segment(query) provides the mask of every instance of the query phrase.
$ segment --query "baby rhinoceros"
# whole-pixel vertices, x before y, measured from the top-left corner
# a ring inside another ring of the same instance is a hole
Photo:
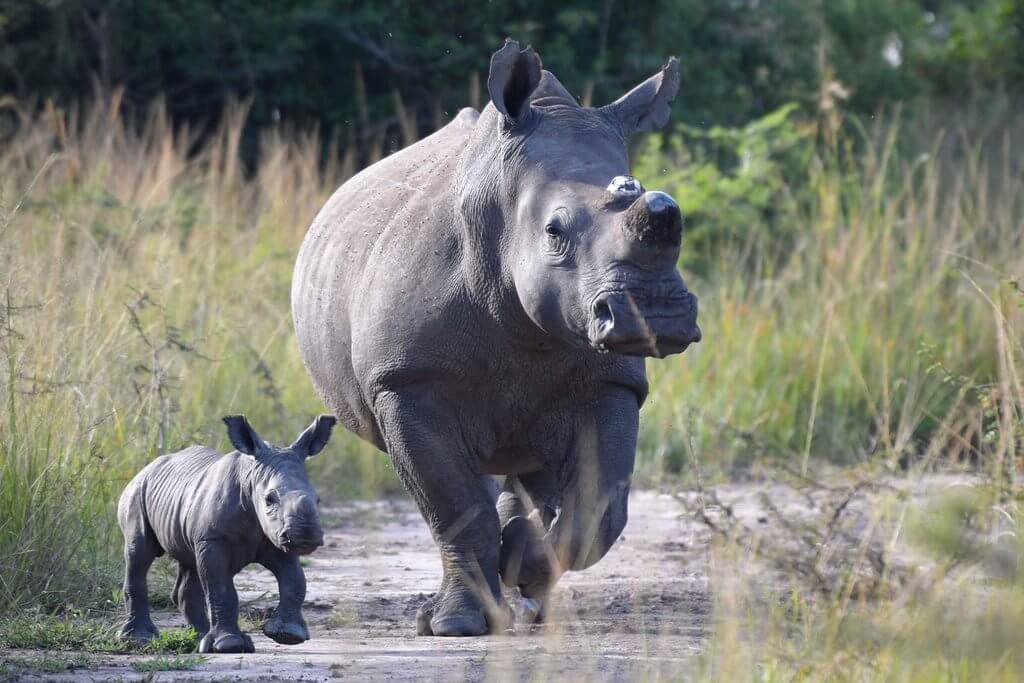
[[[275,614],[264,627],[264,635],[282,644],[297,644],[310,638],[301,612],[306,586],[299,558],[324,544],[316,494],[307,476],[305,459],[321,451],[329,440],[336,418],[321,415],[290,446],[280,449],[263,441],[243,415],[224,417],[235,452],[223,454],[200,445],[154,459],[128,484],[119,501],[118,518],[125,540],[125,592],[127,619],[120,636],[137,641],[147,641],[158,634],[149,612],[146,575],[154,559],[167,553],[178,562],[178,575],[171,599],[201,636],[199,652],[254,652],[252,640],[239,629],[238,600],[232,577],[253,561],[272,571],[278,581],[280,600]]]

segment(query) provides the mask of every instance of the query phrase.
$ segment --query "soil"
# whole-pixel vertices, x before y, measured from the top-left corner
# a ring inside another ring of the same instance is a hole
[[[304,561],[308,587],[304,612],[313,638],[294,647],[276,644],[259,633],[258,619],[276,603],[276,587],[272,575],[261,568],[246,569],[235,580],[248,617],[243,624],[255,640],[255,655],[213,655],[192,671],[169,671],[156,674],[155,680],[324,680],[341,677],[356,680],[616,680],[685,675],[705,642],[711,608],[707,572],[707,533],[684,515],[682,506],[672,495],[640,490],[632,495],[629,524],[622,538],[603,560],[588,570],[566,574],[555,588],[549,622],[498,635],[475,638],[416,637],[415,612],[421,602],[440,584],[440,560],[428,530],[412,503],[405,500],[351,503],[325,510],[326,545]],[[130,668],[133,660],[150,657],[109,656],[92,658],[93,666],[46,680],[152,680]],[[185,626],[178,613],[163,609],[154,616],[161,629]]]
[[[258,627],[276,603],[276,585],[270,573],[254,566],[235,578],[246,617],[241,625],[254,637],[255,655],[212,655],[194,670],[157,672],[155,680],[324,680],[343,677],[361,681],[390,680],[627,680],[692,677],[709,636],[712,617],[711,531],[683,505],[697,500],[695,491],[679,496],[642,489],[631,494],[630,517],[625,533],[606,557],[587,571],[566,573],[554,590],[549,618],[544,625],[521,626],[503,634],[474,638],[416,637],[415,610],[440,583],[440,559],[425,523],[409,500],[353,502],[323,510],[326,546],[304,560],[308,589],[304,613],[313,638],[295,646],[279,645],[264,637]],[[746,483],[715,487],[713,516],[721,520],[724,504],[741,536],[782,538],[770,510],[785,514],[790,521],[832,516],[838,490],[821,487],[813,496],[775,485]],[[90,656],[90,666],[61,676],[46,675],[45,680],[153,680],[131,668],[138,656]],[[873,505],[869,496],[841,503],[851,542],[858,548],[867,531]],[[930,477],[914,485],[905,504],[920,505],[937,491],[966,483],[960,477]],[[154,617],[161,628],[184,627],[184,621],[175,611],[159,610]],[[770,569],[753,571],[757,583],[779,585],[783,577]]]

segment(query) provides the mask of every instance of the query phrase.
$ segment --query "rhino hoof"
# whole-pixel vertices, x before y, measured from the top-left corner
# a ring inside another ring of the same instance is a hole
[[[255,649],[251,639],[247,635],[240,633],[223,633],[218,636],[212,633],[207,633],[200,642],[199,649],[199,653],[253,653]]]
[[[526,625],[539,624],[544,622],[545,613],[543,601],[526,597],[520,597],[519,600],[514,602],[514,609],[516,623]]]
[[[119,633],[119,639],[126,641],[130,641],[141,644],[145,643],[159,636],[159,631],[153,623],[135,624],[128,622],[122,628]]]
[[[436,617],[430,621],[430,628],[434,636],[477,636],[487,634],[489,629],[486,619],[482,613],[474,614],[459,614]]]
[[[286,622],[277,618],[273,618],[264,625],[263,630],[264,635],[278,643],[286,645],[292,645],[301,643],[309,640],[310,636],[308,629],[305,624],[298,622]]]
[[[416,631],[418,636],[432,636],[431,622],[439,594],[433,594],[418,608],[416,615]]]

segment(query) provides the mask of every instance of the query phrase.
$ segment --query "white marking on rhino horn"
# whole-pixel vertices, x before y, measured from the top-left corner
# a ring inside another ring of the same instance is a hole
[[[644,189],[641,183],[635,177],[627,175],[621,175],[613,178],[607,188],[607,192],[614,195],[630,197],[637,197],[644,193]]]

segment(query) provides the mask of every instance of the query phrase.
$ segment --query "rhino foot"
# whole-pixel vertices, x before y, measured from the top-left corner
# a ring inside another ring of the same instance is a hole
[[[519,587],[525,597],[543,599],[557,580],[560,574],[554,551],[545,535],[545,529],[535,512],[528,517],[514,516],[502,527],[499,570],[503,583],[510,588]]]
[[[137,622],[129,619],[124,625],[119,632],[119,638],[126,641],[130,641],[141,644],[145,643],[159,636],[159,632],[156,626],[149,620]]]
[[[251,638],[243,633],[222,632],[218,633],[211,631],[204,636],[200,642],[199,647],[199,653],[253,653],[255,649]]]
[[[310,636],[307,626],[300,621],[293,621],[287,622],[275,616],[266,623],[263,628],[264,635],[278,643],[288,645],[293,645],[309,640]]]
[[[526,625],[541,624],[546,621],[547,613],[547,600],[520,596],[519,598],[513,600],[513,610],[515,617],[515,623],[518,625]]]
[[[465,595],[447,595],[440,591],[427,599],[417,612],[417,635],[426,636],[477,636],[501,632],[511,627],[513,620],[512,610],[503,601],[489,609]]]

